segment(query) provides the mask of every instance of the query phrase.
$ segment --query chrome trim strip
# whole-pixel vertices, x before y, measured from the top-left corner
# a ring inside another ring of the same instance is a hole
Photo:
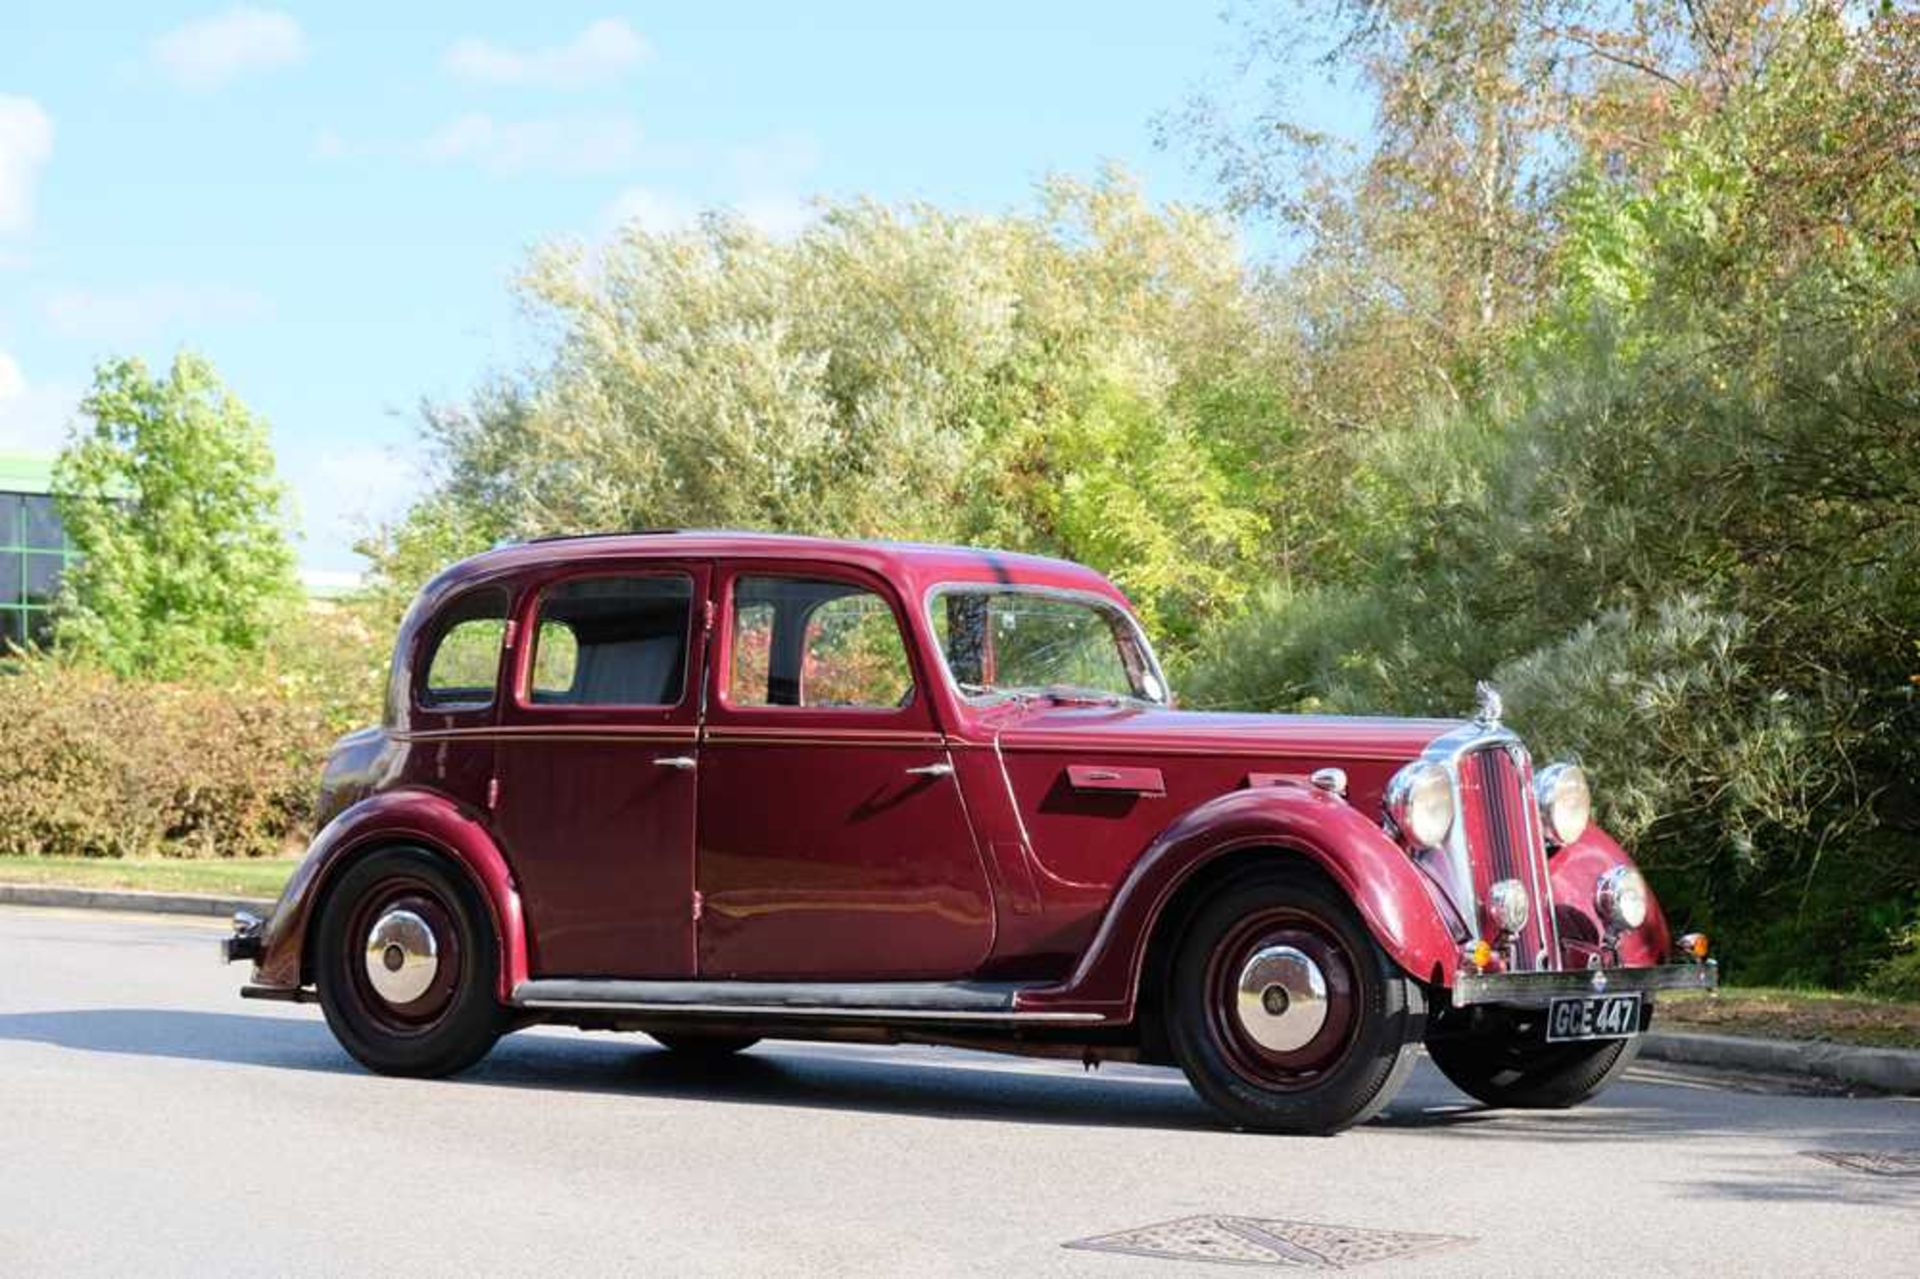
[[[738,1004],[704,1004],[516,999],[513,1006],[535,1010],[557,1011],[576,1010],[627,1012],[660,1015],[687,1014],[745,1016],[853,1021],[893,1021],[1017,1023],[1097,1023],[1107,1020],[1102,1014],[1066,1012],[1015,1012],[995,1013],[890,1009],[854,1009]]]
[[[1013,999],[1022,987],[930,982],[880,983],[805,983],[535,979],[516,985],[509,1002],[516,1007],[552,1011],[573,1009],[667,1015],[688,1014],[869,1021],[1087,1023],[1108,1020],[1100,1012],[1016,1011]]]
[[[1711,990],[1718,987],[1717,964],[1711,960],[1698,964],[1665,965],[1640,968],[1606,968],[1578,971],[1475,974],[1459,974],[1451,993],[1454,1007],[1490,1004],[1523,1007],[1544,1007],[1554,998],[1671,990]]]

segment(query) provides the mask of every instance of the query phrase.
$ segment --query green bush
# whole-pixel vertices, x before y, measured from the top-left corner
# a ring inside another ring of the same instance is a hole
[[[7,726],[7,749],[0,757],[0,855],[116,857],[261,857],[289,851],[307,832],[320,762],[333,731],[325,705],[296,684],[267,675],[221,685],[147,682],[35,657],[0,676],[0,722]]]

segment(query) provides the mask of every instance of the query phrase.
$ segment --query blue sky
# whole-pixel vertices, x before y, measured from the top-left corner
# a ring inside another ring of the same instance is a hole
[[[669,226],[710,205],[732,205],[776,233],[791,233],[814,195],[920,199],[977,211],[1018,207],[1048,170],[1087,174],[1108,159],[1126,164],[1158,199],[1205,200],[1204,179],[1152,144],[1151,119],[1230,66],[1229,33],[1213,3],[736,4],[315,4],[286,8],[121,3],[31,4],[0,17],[0,449],[54,449],[96,359],[127,352],[161,363],[184,345],[208,355],[243,399],[271,421],[281,469],[297,495],[305,569],[338,572],[360,567],[348,545],[359,522],[394,514],[421,485],[416,427],[421,399],[456,399],[484,377],[537,359],[534,337],[515,315],[507,284],[530,245],[555,237],[600,237],[626,216]]]

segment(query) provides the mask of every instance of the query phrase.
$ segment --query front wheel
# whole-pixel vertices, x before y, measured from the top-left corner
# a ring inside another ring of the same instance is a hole
[[[1439,1037],[1428,1044],[1428,1054],[1436,1066],[1457,1087],[1490,1107],[1533,1109],[1564,1109],[1591,1099],[1623,1074],[1637,1056],[1640,1037],[1582,1043],[1545,1043],[1482,1034]]]
[[[1426,1019],[1422,988],[1395,968],[1342,895],[1317,877],[1295,872],[1265,875],[1231,884],[1201,906],[1180,943],[1168,974],[1163,1004],[1170,1047],[1198,1093],[1237,1126],[1261,1131],[1329,1134],[1366,1120],[1390,1102],[1411,1068]]]
[[[395,848],[372,853],[351,865],[328,894],[317,921],[315,974],[325,1019],[343,1047],[364,1066],[381,1073],[412,1076],[443,1076],[465,1069],[486,1055],[506,1025],[495,991],[498,947],[488,913],[474,888],[456,868],[421,848]]]

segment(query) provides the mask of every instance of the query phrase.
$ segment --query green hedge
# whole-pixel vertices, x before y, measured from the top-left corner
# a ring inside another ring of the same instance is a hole
[[[334,731],[326,708],[301,683],[264,676],[216,685],[144,682],[37,658],[12,665],[0,679],[0,716],[6,747],[0,754],[0,855],[114,857],[260,857],[284,852],[301,843],[307,832],[320,764]]]

